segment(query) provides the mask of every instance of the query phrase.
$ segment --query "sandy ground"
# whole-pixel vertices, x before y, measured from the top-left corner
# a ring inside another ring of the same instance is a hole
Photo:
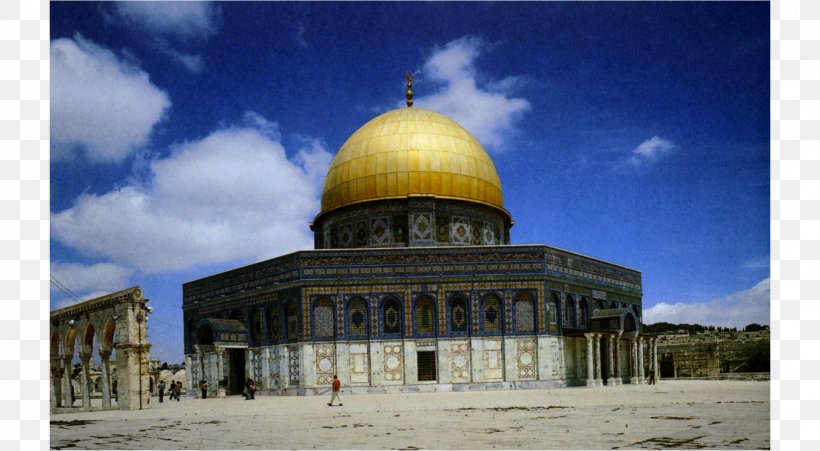
[[[662,381],[657,385],[484,392],[457,392],[348,396],[342,391],[343,406],[327,407],[328,396],[298,397],[260,396],[250,402],[236,396],[225,399],[185,399],[159,404],[154,397],[151,409],[139,411],[114,411],[60,414],[51,416],[51,448],[56,449],[491,449],[576,449],[695,448],[768,449],[770,445],[769,381]]]

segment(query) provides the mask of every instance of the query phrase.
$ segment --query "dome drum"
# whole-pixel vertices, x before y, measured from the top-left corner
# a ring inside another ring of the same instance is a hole
[[[498,209],[456,200],[417,196],[401,199],[394,199],[364,203],[341,208],[321,217],[312,225],[315,235],[315,249],[438,246],[487,245],[509,244],[509,224],[506,218]]]

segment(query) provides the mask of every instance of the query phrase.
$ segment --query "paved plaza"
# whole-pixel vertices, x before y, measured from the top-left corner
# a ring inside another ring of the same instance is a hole
[[[139,411],[105,411],[51,415],[51,448],[56,449],[475,449],[596,449],[674,448],[766,449],[770,448],[770,400],[769,381],[660,381],[658,385],[530,390],[369,395],[347,395],[342,391],[343,406],[328,407],[328,396],[296,397],[260,396],[250,402],[237,395],[226,399],[184,399],[160,404],[153,397],[151,409]]]

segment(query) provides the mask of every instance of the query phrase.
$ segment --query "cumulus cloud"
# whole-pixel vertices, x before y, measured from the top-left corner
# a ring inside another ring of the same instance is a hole
[[[122,266],[110,263],[100,263],[89,265],[76,263],[52,262],[50,271],[53,278],[66,289],[84,301],[117,291],[129,288],[129,278],[132,271]],[[56,308],[61,308],[81,302],[59,289],[52,283],[51,292],[51,297],[55,304]]]
[[[179,1],[175,2],[131,2],[114,2],[114,10],[121,20],[130,26],[145,29],[156,34],[187,39],[192,38],[206,38],[216,34],[219,15],[219,8],[212,2]]]
[[[51,104],[52,120],[52,139],[55,145],[53,159],[71,158],[76,150],[82,150],[90,162],[120,162],[136,149],[146,143],[155,124],[160,121],[171,104],[167,94],[151,83],[147,73],[118,58],[110,51],[77,35],[74,39],[63,38],[51,41],[52,100]]]
[[[646,140],[633,150],[627,161],[627,163],[633,166],[639,166],[648,162],[654,161],[673,152],[677,147],[674,143],[666,139],[661,138],[657,136],[654,136]]]
[[[693,323],[726,327],[734,327],[741,328],[751,323],[769,324],[770,312],[770,279],[766,278],[750,289],[730,294],[724,297],[707,301],[691,303],[678,302],[672,303],[661,302],[643,311],[643,319],[645,323],[650,324],[659,322],[680,323]]]
[[[467,36],[450,42],[443,47],[436,48],[423,66],[422,75],[444,85],[441,89],[429,95],[416,98],[415,105],[442,113],[456,120],[475,136],[489,150],[502,150],[506,140],[515,129],[515,124],[532,106],[526,99],[512,97],[511,93],[520,85],[523,79],[516,77],[508,77],[499,81],[492,81],[483,87],[479,86],[475,61],[487,44],[479,38]]]
[[[319,207],[319,188],[314,179],[316,174],[327,170],[332,156],[320,144],[300,150],[293,159],[289,159],[281,142],[270,135],[271,124],[258,115],[246,114],[245,123],[255,122],[257,126],[226,127],[200,140],[179,145],[168,158],[150,161],[149,182],[131,184],[102,195],[82,195],[71,208],[52,215],[52,228],[55,239],[87,255],[105,258],[118,264],[137,268],[146,273],[181,270],[204,264],[242,260],[259,260],[312,246],[312,238],[307,224]]]

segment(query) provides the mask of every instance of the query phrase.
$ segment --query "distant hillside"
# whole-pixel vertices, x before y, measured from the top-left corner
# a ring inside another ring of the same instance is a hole
[[[686,323],[676,324],[665,322],[641,325],[643,333],[653,333],[658,334],[669,333],[673,333],[681,331],[685,331],[691,334],[701,333],[709,331],[713,332],[730,331],[736,332],[739,330],[735,327],[730,328],[717,326],[706,326],[698,324],[688,324]],[[747,332],[751,332],[770,329],[768,325],[762,325],[755,323],[751,323],[740,330]]]

